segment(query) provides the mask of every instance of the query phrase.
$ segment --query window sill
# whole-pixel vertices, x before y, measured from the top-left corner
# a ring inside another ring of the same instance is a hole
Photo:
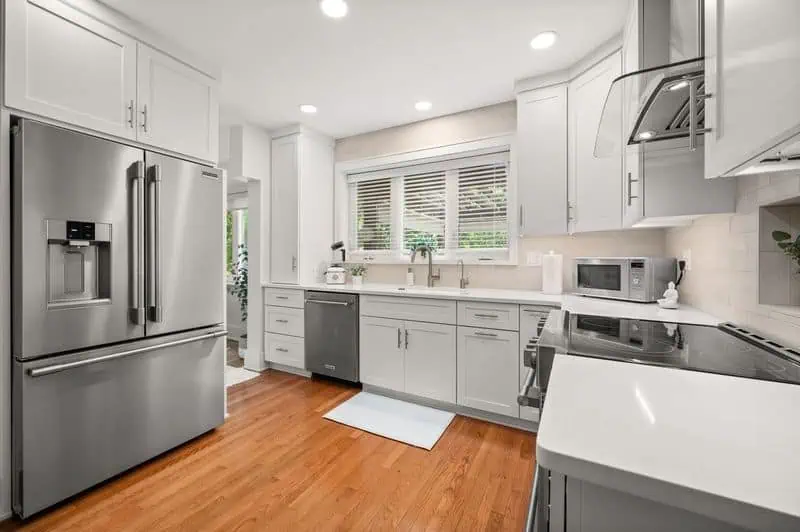
[[[408,257],[389,256],[385,257],[376,256],[372,259],[368,259],[362,256],[352,255],[348,258],[347,263],[353,264],[376,265],[401,265],[408,266],[413,265],[427,265],[427,258],[418,258],[413,264]],[[466,266],[518,266],[518,261],[512,258],[485,260],[481,260],[467,257],[461,258],[438,258],[434,255],[433,260],[433,266],[446,265],[457,265],[461,259]]]

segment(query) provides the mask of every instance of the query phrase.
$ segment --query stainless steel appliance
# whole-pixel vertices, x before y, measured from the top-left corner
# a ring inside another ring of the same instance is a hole
[[[25,119],[15,119],[12,128],[12,348],[13,352],[12,397],[13,510],[24,518],[220,425],[224,417],[224,362],[222,233],[222,186],[218,170]]]
[[[358,295],[346,293],[307,291],[305,302],[305,363],[307,371],[352,382],[359,382],[359,320]]]
[[[581,356],[605,359],[617,363],[634,363],[660,366],[674,369],[696,371],[800,385],[800,349],[784,346],[728,322],[717,327],[576,314],[557,310],[550,313],[534,346],[526,352],[525,363],[534,368],[534,375],[529,386],[520,391],[520,404],[530,398],[536,398],[540,411],[545,408],[549,377],[556,356]],[[544,531],[562,530],[565,512],[564,487],[565,477],[557,472],[538,467],[536,471],[526,530]]]
[[[673,258],[649,257],[618,257],[616,258],[576,258],[574,262],[573,279],[576,293],[591,296],[647,303],[654,302],[662,296],[670,281],[676,281],[677,269],[677,260]]]

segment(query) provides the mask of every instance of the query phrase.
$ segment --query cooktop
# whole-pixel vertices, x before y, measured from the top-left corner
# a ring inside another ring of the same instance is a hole
[[[564,327],[565,336],[561,344],[568,354],[655,365],[749,378],[800,384],[800,352],[771,341],[731,324],[723,324],[717,327],[565,313],[568,317],[568,327]]]

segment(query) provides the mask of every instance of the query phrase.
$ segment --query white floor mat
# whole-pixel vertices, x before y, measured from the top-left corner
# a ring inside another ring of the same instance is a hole
[[[361,392],[333,409],[322,417],[375,434],[421,448],[431,450],[454,418],[454,414],[410,403],[365,392]]]
[[[224,379],[226,388],[249,380],[259,376],[259,372],[254,372],[243,368],[228,366],[226,364],[224,371]]]

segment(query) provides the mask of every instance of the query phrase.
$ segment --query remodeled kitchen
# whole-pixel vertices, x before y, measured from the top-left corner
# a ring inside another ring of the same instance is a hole
[[[330,0],[219,2],[104,0],[4,0],[2,4],[2,88],[0,92],[0,219],[9,230],[0,235],[2,387],[0,530],[523,530],[529,532],[797,531],[800,527],[800,429],[792,423],[800,398],[800,4],[783,0],[448,1]]]

